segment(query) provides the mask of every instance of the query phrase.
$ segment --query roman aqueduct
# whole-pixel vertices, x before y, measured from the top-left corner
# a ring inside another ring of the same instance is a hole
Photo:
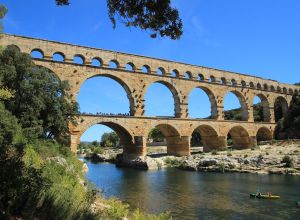
[[[103,124],[113,129],[119,136],[125,152],[128,156],[146,155],[146,148],[147,136],[152,128],[156,127],[160,129],[166,138],[168,149],[168,153],[178,155],[190,155],[190,140],[193,132],[198,130],[202,139],[204,150],[223,149],[227,147],[227,135],[230,134],[237,149],[249,148],[257,144],[257,140],[267,140],[272,139],[276,124],[275,119],[274,106],[276,101],[280,101],[283,115],[286,113],[293,94],[298,94],[300,90],[299,86],[280,83],[276,81],[263,79],[258,77],[210,68],[159,59],[87,47],[12,35],[2,34],[0,46],[15,45],[23,52],[30,54],[36,52],[41,54],[33,59],[36,64],[47,68],[56,74],[62,80],[67,80],[71,87],[71,97],[75,100],[82,84],[88,79],[97,76],[106,76],[116,81],[125,89],[130,105],[130,112],[129,116],[111,115],[93,115],[83,114],[79,116],[77,126],[70,126],[71,136],[71,149],[75,152],[81,136],[87,129],[96,124]],[[155,82],[161,83],[169,88],[174,98],[174,117],[144,117],[145,107],[144,97],[148,87]],[[202,88],[208,96],[211,104],[211,119],[189,119],[188,102],[189,93],[195,88]],[[242,109],[242,121],[232,121],[224,120],[224,97],[229,92],[234,93],[239,99]],[[263,110],[263,122],[254,122],[253,111],[253,100],[256,95],[262,100]],[[53,56],[59,56],[61,60],[54,60]],[[75,59],[80,61],[75,64]]]

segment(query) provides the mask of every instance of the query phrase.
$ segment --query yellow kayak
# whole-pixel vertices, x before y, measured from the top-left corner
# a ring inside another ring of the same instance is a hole
[[[280,196],[275,195],[271,195],[265,194],[267,195],[259,194],[261,195],[254,194],[250,194],[251,199],[252,198],[267,199],[273,200],[281,198],[280,197]]]

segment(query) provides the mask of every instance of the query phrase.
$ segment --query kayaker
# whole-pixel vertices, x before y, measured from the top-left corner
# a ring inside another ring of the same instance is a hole
[[[257,192],[256,197],[261,197],[261,192]]]
[[[273,193],[269,192],[267,193],[270,198],[272,195],[272,194]]]

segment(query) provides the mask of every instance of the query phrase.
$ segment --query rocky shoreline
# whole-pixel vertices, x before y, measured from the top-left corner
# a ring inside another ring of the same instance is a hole
[[[154,156],[152,155],[144,157],[140,157],[133,160],[126,158],[122,155],[120,150],[111,150],[103,154],[85,156],[89,159],[93,162],[110,162],[115,164],[120,167],[129,167],[137,169],[152,170],[157,170],[166,167],[173,167],[185,170],[201,172],[218,172],[222,173],[227,172],[252,173],[265,174],[277,174],[300,175],[300,143],[292,143],[282,144],[278,145],[272,145],[268,144],[259,146],[259,148],[255,149],[238,150],[216,151],[209,153],[197,153],[190,156],[178,157],[163,155],[165,156]]]

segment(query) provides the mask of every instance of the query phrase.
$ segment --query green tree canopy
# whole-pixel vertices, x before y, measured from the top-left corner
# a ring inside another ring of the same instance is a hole
[[[103,134],[101,138],[101,145],[105,147],[118,147],[120,144],[120,140],[118,135],[113,131],[112,132],[106,133]]]
[[[300,96],[298,95],[294,95],[290,104],[290,106],[286,116],[278,121],[277,127],[276,128],[275,135],[277,139],[299,139],[300,137]]]
[[[0,78],[2,86],[14,91],[14,98],[6,100],[4,102],[6,109],[10,111],[14,116],[18,118],[26,137],[30,140],[38,137],[55,138],[59,138],[62,136],[67,135],[69,131],[68,126],[70,122],[74,123],[74,117],[78,112],[78,107],[76,103],[68,101],[68,92],[69,88],[68,83],[64,81],[60,81],[56,75],[50,71],[44,68],[36,66],[31,59],[29,55],[22,53],[15,46],[7,46],[0,55]]]
[[[157,1],[149,0],[107,0],[108,14],[114,28],[115,28],[116,24],[116,19],[123,23],[128,27],[137,27],[143,30],[148,30],[152,32],[150,36],[154,38],[158,35],[162,36],[162,37],[166,36],[172,39],[179,39],[183,32],[182,29],[182,21],[179,16],[179,13],[177,9],[171,7],[171,3],[170,0],[155,0]],[[57,5],[69,5],[70,0],[56,0]]]
[[[153,128],[150,132],[148,138],[153,140],[153,142],[160,142],[164,141],[165,137],[161,131],[157,128]]]

